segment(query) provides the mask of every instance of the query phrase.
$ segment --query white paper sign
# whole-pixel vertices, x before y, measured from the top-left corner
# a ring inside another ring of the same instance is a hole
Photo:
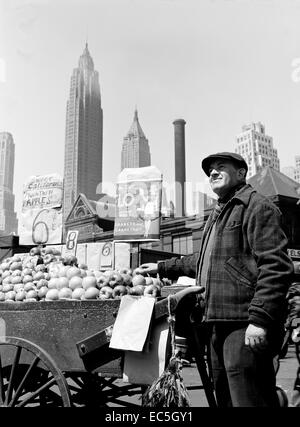
[[[155,298],[144,296],[139,297],[128,295],[124,295],[121,299],[120,305],[114,326],[110,343],[110,348],[135,351],[142,351],[148,334],[155,301]]]
[[[76,255],[79,265],[80,263],[84,264],[87,264],[87,244],[85,243],[80,243],[76,245],[78,246],[77,247]]]
[[[100,256],[103,245],[103,243],[88,243],[87,246],[87,264],[89,269],[98,270],[99,270],[101,266],[100,264],[101,256]]]

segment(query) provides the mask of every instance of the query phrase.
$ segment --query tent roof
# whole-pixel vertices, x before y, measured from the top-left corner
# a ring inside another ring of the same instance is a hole
[[[293,198],[298,199],[300,198],[300,184],[278,171],[269,166],[267,166],[258,173],[252,177],[248,179],[248,183],[254,187],[258,192],[266,196],[281,196]]]

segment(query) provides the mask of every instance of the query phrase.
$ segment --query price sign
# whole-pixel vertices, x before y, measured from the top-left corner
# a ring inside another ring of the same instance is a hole
[[[300,258],[300,249],[288,249],[288,255],[292,258]]]
[[[66,240],[65,253],[65,254],[72,255],[76,255],[77,244],[78,234],[79,233],[78,230],[69,230],[67,234]]]

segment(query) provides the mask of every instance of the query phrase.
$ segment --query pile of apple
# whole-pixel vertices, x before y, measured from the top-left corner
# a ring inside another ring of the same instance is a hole
[[[124,268],[119,270],[89,270],[86,264],[77,264],[77,258],[73,256],[62,257],[59,251],[50,247],[42,248],[36,247],[31,250],[29,254],[24,256],[15,255],[4,260],[0,265],[0,301],[10,302],[31,301],[47,301],[73,299],[71,300],[110,299],[118,299],[127,294],[140,296],[144,295],[158,297],[164,283],[157,278],[145,277],[139,273],[139,269]]]

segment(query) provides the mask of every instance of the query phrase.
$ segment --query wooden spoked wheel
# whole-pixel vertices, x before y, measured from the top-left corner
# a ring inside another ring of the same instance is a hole
[[[41,348],[27,340],[14,337],[0,338],[0,407],[46,406],[61,407],[66,407],[71,406],[70,395],[68,385],[64,376],[50,356]]]

